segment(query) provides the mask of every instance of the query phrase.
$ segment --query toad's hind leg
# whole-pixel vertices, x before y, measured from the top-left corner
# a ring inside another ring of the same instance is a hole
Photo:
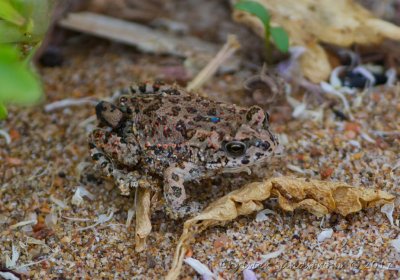
[[[199,212],[201,208],[200,204],[196,202],[185,203],[186,195],[184,184],[184,182],[192,179],[196,178],[194,172],[190,173],[190,170],[194,170],[192,164],[185,163],[182,168],[175,165],[170,167],[165,170],[164,175],[164,196],[167,204],[166,207],[168,214],[173,218],[179,218],[191,214]]]

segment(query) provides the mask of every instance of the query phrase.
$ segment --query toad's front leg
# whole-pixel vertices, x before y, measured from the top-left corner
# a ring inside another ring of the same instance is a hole
[[[184,184],[185,181],[188,181],[199,177],[200,172],[198,170],[196,166],[191,163],[185,163],[180,166],[174,165],[168,168],[164,172],[164,196],[167,204],[166,207],[168,213],[173,219],[180,218],[189,214],[196,213],[202,208],[198,202],[185,203],[186,195]]]
[[[130,189],[139,187],[138,172],[130,172],[122,170],[115,168],[112,162],[105,153],[97,148],[91,148],[91,156],[95,163],[95,169],[101,172],[102,175],[108,178],[112,178],[120,190],[122,195],[129,195]]]

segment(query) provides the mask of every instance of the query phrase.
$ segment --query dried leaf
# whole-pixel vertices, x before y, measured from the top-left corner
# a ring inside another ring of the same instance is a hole
[[[270,197],[278,197],[278,203],[280,207],[286,211],[293,211],[296,209],[304,209],[312,213],[317,216],[323,216],[329,213],[338,213],[344,216],[359,211],[364,208],[368,208],[393,202],[395,197],[387,192],[373,189],[367,189],[359,187],[355,187],[339,182],[327,182],[315,180],[298,179],[289,177],[281,177],[259,182],[254,182],[246,185],[239,189],[234,191],[210,204],[205,210],[195,217],[185,222],[183,232],[178,243],[174,258],[172,267],[165,279],[176,279],[179,275],[182,265],[183,260],[188,244],[195,234],[211,226],[235,219],[240,215],[246,215],[264,208],[262,202]]]
[[[344,47],[347,47],[353,44],[360,44],[367,45],[380,43],[386,38],[400,40],[400,28],[395,25],[377,18],[372,15],[369,11],[350,0],[325,1],[311,0],[284,0],[280,1],[258,0],[256,1],[261,4],[270,12],[271,18],[271,22],[283,27],[289,33],[290,43],[293,46],[303,46],[308,49],[301,58],[301,67],[304,74],[311,81],[317,83],[327,79],[332,69],[326,51],[321,47],[320,43],[326,43]],[[264,36],[263,24],[253,15],[241,11],[235,10],[233,16],[235,20],[250,26],[260,37]],[[232,0],[233,4],[239,2]]]
[[[135,251],[140,252],[144,250],[146,246],[146,238],[150,233],[152,228],[150,218],[150,190],[148,189],[139,188],[137,193],[138,197],[137,198],[136,221],[135,244],[136,244]]]

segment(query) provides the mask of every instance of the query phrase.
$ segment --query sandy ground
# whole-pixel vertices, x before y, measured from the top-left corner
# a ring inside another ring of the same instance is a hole
[[[8,120],[0,123],[0,128],[11,135],[10,145],[0,136],[0,263],[5,267],[7,256],[12,256],[12,245],[21,254],[15,264],[25,278],[40,279],[131,279],[160,279],[170,267],[176,243],[181,233],[183,222],[169,219],[160,208],[152,213],[153,230],[148,239],[146,251],[135,253],[134,224],[126,227],[128,212],[133,206],[133,197],[120,197],[118,188],[94,178],[86,178],[91,182],[84,185],[79,182],[79,166],[88,161],[87,133],[96,123],[87,119],[95,114],[92,104],[73,106],[48,112],[43,109],[45,105],[62,99],[90,97],[103,98],[111,96],[112,90],[129,85],[132,81],[179,78],[183,70],[182,60],[141,54],[128,47],[82,36],[77,40],[70,41],[64,49],[65,63],[61,68],[41,68],[47,100],[42,105],[32,108],[11,108]],[[399,279],[400,256],[391,243],[399,234],[379,208],[369,209],[347,217],[331,214],[322,220],[304,211],[286,213],[279,209],[275,199],[265,202],[265,207],[277,212],[264,222],[255,222],[255,215],[241,218],[227,224],[211,228],[198,235],[191,249],[194,257],[225,279],[241,279],[241,270],[247,266],[260,261],[263,255],[282,249],[281,255],[268,261],[254,272],[262,279],[279,279],[286,278],[307,279],[311,277],[321,279]],[[257,169],[255,177],[287,175],[345,182],[353,185],[384,190],[397,195],[400,190],[400,86],[388,89],[384,88],[373,89],[352,99],[353,122],[341,120],[327,107],[323,108],[323,117],[321,121],[294,119],[288,106],[283,102],[270,109],[273,129],[284,140],[285,154],[269,166]],[[250,176],[233,176],[226,178],[216,178],[191,188],[190,194],[205,205],[243,184],[257,178]],[[245,69],[238,74],[215,77],[203,89],[203,93],[220,100],[240,103],[243,79],[252,72]],[[73,205],[72,198],[78,186],[82,186],[94,196],[92,200],[85,198],[81,205]],[[333,236],[319,244],[316,238],[326,228],[333,228]],[[192,268],[184,264],[182,279],[199,278]],[[109,221],[86,230],[81,229],[94,223],[101,214],[109,215]],[[399,215],[397,200],[393,217],[397,223]],[[320,105],[310,105],[309,109],[317,111]],[[16,224],[24,221],[35,221],[24,225]]]

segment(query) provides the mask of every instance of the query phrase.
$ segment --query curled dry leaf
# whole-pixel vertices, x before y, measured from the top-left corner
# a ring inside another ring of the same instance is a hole
[[[241,215],[246,215],[264,208],[262,202],[270,197],[277,197],[279,206],[286,211],[293,211],[296,209],[303,209],[312,213],[317,216],[321,216],[331,213],[338,213],[344,216],[359,211],[364,208],[372,207],[394,202],[395,196],[383,191],[350,186],[344,183],[336,182],[327,182],[315,180],[298,179],[289,177],[280,177],[260,182],[254,182],[246,185],[239,189],[234,191],[210,204],[205,210],[195,217],[186,221],[184,225],[183,232],[178,243],[173,262],[172,267],[168,274],[166,279],[176,279],[179,275],[186,250],[188,244],[195,234],[211,226],[232,220]]]
[[[135,249],[138,253],[144,250],[146,245],[146,238],[150,233],[152,228],[150,218],[150,189],[139,188],[137,194],[136,216],[135,245],[136,243]]]
[[[385,38],[397,40],[400,40],[400,28],[393,24],[379,19],[375,17],[366,9],[350,0],[325,1],[313,0],[283,0],[279,1],[259,0],[255,0],[261,4],[270,12],[272,23],[276,24],[283,27],[288,32],[291,46],[304,46],[307,50],[301,58],[301,67],[305,77],[313,82],[318,83],[327,79],[332,69],[326,52],[320,43],[326,43],[344,47],[347,47],[353,44],[360,44],[367,45],[381,43]],[[255,17],[247,13],[236,10],[233,15],[235,20],[250,26],[257,34],[263,37],[265,33],[264,32],[262,23]],[[238,0],[233,0],[232,3],[236,3]]]

